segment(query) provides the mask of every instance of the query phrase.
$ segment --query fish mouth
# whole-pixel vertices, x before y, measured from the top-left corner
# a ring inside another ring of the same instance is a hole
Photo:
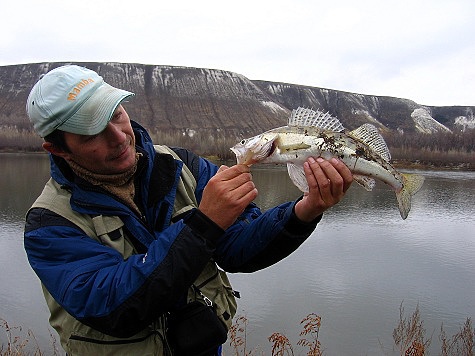
[[[237,163],[240,164],[244,164],[250,166],[253,164],[258,163],[266,159],[272,155],[276,150],[278,145],[274,136],[273,138],[264,141],[260,138],[259,138],[247,143],[246,145],[238,145],[230,149],[236,155]]]
[[[242,149],[234,147],[230,148],[230,149],[235,155],[237,164],[241,164],[250,165],[253,164],[249,162],[252,158],[252,152],[247,152]]]

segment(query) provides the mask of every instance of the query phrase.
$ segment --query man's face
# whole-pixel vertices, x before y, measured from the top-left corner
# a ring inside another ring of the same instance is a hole
[[[123,107],[119,105],[106,127],[103,131],[96,135],[91,136],[81,135],[65,132],[64,135],[65,141],[70,152],[63,152],[62,157],[68,161],[72,161],[93,172],[101,174],[115,174],[125,172],[135,164],[135,137],[133,132],[128,114]]]

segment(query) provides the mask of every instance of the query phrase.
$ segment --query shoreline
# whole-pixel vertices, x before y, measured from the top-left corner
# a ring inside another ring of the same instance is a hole
[[[393,167],[397,169],[405,169],[428,170],[439,170],[470,171],[475,171],[475,167],[472,167],[470,163],[465,162],[461,162],[450,164],[443,164],[439,162],[410,161],[401,159],[395,159],[390,162]],[[0,155],[42,155],[46,156],[49,154],[46,152],[41,150],[35,151],[26,151],[4,150],[0,150]],[[202,155],[202,157],[206,158],[213,162],[222,163],[229,163],[233,159],[222,159],[215,155]]]

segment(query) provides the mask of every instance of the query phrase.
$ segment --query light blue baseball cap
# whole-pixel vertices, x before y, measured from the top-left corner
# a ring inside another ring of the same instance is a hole
[[[125,99],[135,94],[116,88],[104,82],[103,78],[93,71],[76,65],[66,65],[52,70],[41,77],[32,89],[27,100],[26,108],[28,116],[35,130],[41,137],[45,137],[56,129],[80,135],[94,135],[100,133],[106,127],[118,105]]]

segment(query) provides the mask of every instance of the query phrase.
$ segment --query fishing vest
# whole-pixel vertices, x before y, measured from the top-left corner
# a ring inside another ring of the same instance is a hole
[[[172,355],[165,334],[166,317],[161,317],[137,334],[129,338],[119,338],[110,336],[81,323],[64,310],[54,299],[42,284],[44,295],[51,315],[49,321],[51,325],[59,334],[61,345],[69,355]],[[125,260],[137,252],[123,228],[124,224],[118,216],[93,216],[78,213],[72,210],[70,204],[70,193],[51,178],[47,183],[42,193],[31,208],[45,208],[61,216],[70,221],[80,228],[91,238],[119,252]],[[236,312],[237,305],[231,285],[225,272],[219,269],[214,261],[210,260],[192,286],[188,290],[187,303],[197,300],[204,302],[203,298],[207,297],[213,302],[218,316],[229,329],[232,323],[232,319]],[[184,164],[182,169],[173,210],[173,217],[178,216],[198,206],[194,193],[196,186],[196,181],[190,169]],[[159,153],[170,154],[176,159],[181,160],[177,154],[169,147],[155,145],[155,151]]]

